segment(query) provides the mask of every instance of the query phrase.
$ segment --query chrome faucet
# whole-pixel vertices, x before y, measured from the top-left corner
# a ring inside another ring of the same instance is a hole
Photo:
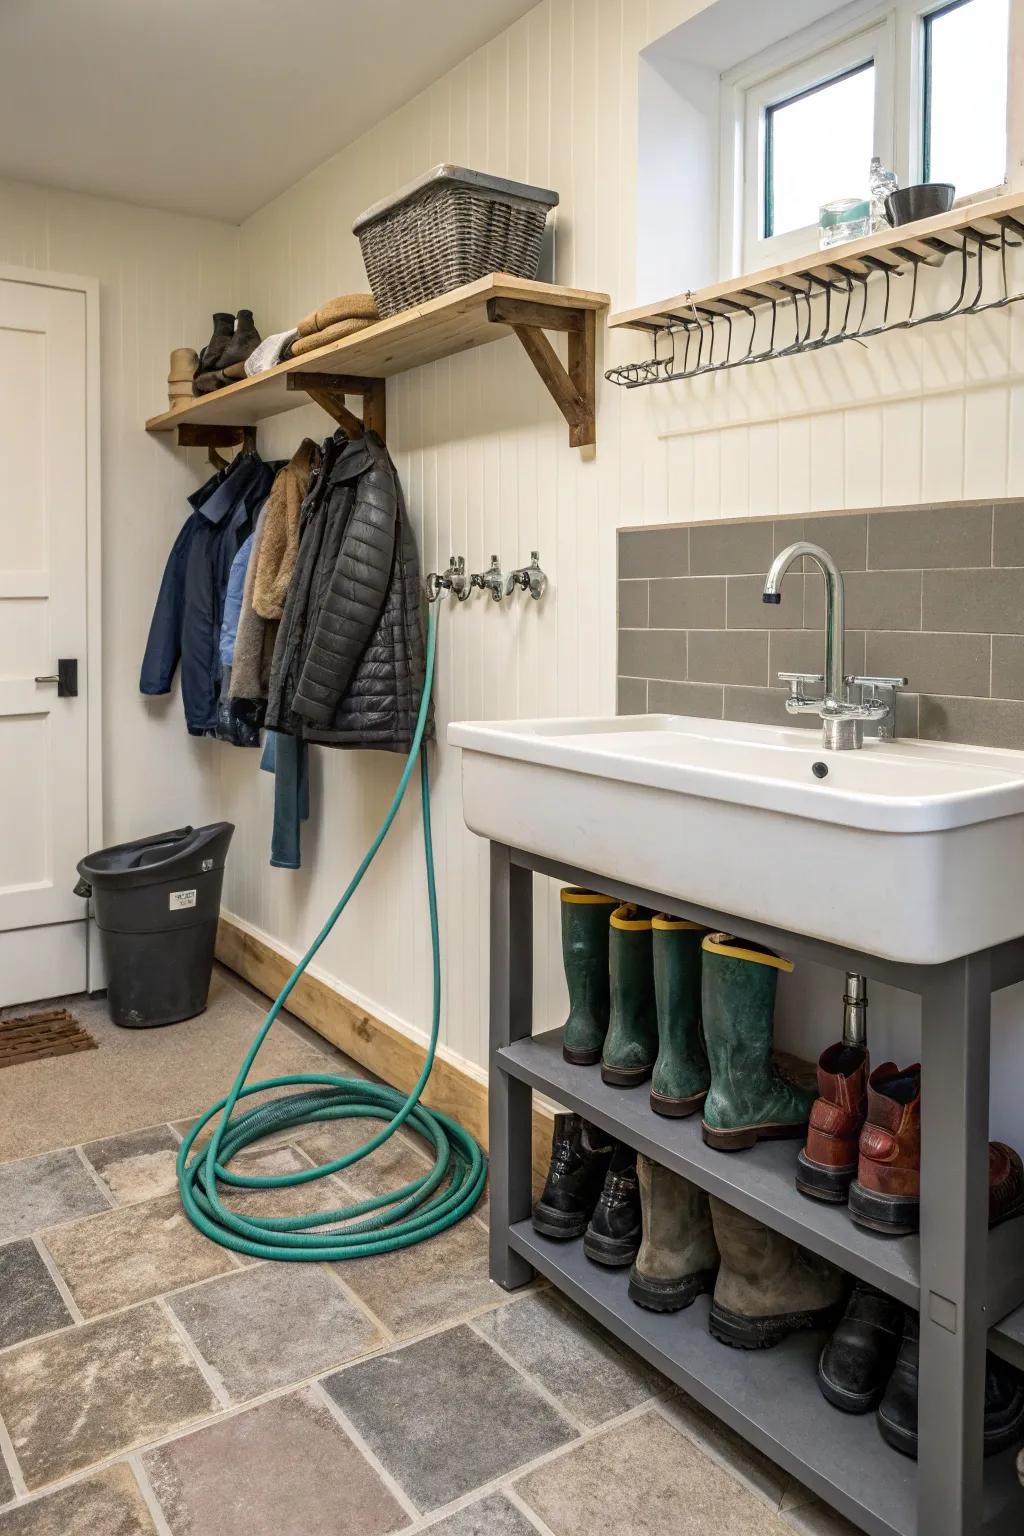
[[[908,685],[905,677],[846,676],[844,661],[845,629],[845,600],[843,576],[831,554],[822,547],[806,541],[796,541],[777,555],[767,575],[762,596],[764,603],[781,604],[782,579],[793,564],[804,557],[817,564],[825,580],[826,615],[825,673],[821,674],[779,672],[779,679],[790,686],[785,708],[791,714],[816,713],[823,721],[823,747],[836,751],[862,747],[864,722],[878,722],[878,737],[890,740],[894,735],[897,690]],[[820,698],[803,693],[803,684],[823,684],[825,690]],[[850,688],[858,688],[859,698],[851,698]]]

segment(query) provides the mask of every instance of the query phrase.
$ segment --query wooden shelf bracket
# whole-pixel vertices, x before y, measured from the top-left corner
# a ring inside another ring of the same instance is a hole
[[[366,431],[374,431],[386,442],[386,390],[384,378],[365,378],[341,374],[295,371],[286,377],[286,388],[289,392],[302,391],[333,418],[351,438],[361,437]],[[362,417],[357,416],[345,406],[345,395],[359,395],[362,400]]]
[[[569,446],[580,447],[596,443],[595,403],[596,399],[596,312],[592,309],[555,306],[535,301],[498,297],[487,300],[487,313],[489,321],[511,327],[569,426]],[[563,365],[546,334],[547,329],[565,331],[568,338],[568,369]]]

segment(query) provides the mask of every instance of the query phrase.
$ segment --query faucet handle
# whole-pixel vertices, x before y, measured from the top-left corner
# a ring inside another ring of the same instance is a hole
[[[824,674],[818,673],[792,672],[780,671],[777,675],[779,681],[789,684],[789,695],[786,700],[786,708],[789,713],[803,713],[816,712],[822,699],[812,697],[804,693],[803,684],[824,685]]]
[[[845,680],[847,685],[858,687],[861,692],[862,704],[875,711],[874,718],[878,719],[878,739],[891,740],[895,735],[895,721],[897,697],[899,690],[908,686],[908,677],[894,676],[849,675]]]

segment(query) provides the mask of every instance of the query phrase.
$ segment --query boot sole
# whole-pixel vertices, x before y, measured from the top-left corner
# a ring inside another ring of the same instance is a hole
[[[919,1198],[882,1195],[866,1189],[855,1180],[851,1185],[849,1193],[849,1209],[851,1217],[857,1225],[869,1230],[889,1235],[908,1235],[918,1232],[920,1223],[920,1203]]]
[[[639,1237],[631,1240],[618,1240],[595,1234],[588,1229],[584,1236],[583,1245],[585,1255],[592,1261],[610,1268],[623,1268],[633,1264],[639,1251],[640,1241]]]
[[[624,1087],[632,1087],[640,1085],[650,1077],[653,1070],[654,1063],[638,1068],[622,1068],[610,1067],[602,1062],[601,1069],[601,1078],[604,1083],[611,1086]]]
[[[709,1332],[720,1342],[730,1347],[749,1350],[759,1350],[771,1348],[781,1343],[794,1332],[824,1328],[837,1321],[842,1311],[842,1304],[814,1311],[799,1312],[764,1318],[749,1318],[734,1314],[712,1302],[709,1318]]]
[[[767,1124],[732,1130],[721,1130],[708,1126],[707,1121],[702,1121],[702,1133],[705,1144],[718,1151],[737,1151],[751,1148],[760,1140],[791,1139],[804,1136],[806,1132],[806,1122],[778,1125]]]
[[[533,1208],[531,1220],[534,1231],[543,1236],[558,1241],[568,1241],[579,1238],[585,1234],[589,1221],[589,1216],[583,1214],[571,1215],[538,1204]]]
[[[596,1064],[601,1060],[601,1049],[591,1050],[574,1049],[563,1045],[562,1050],[563,1060],[573,1065],[588,1066]]]
[[[653,1111],[663,1116],[673,1118],[683,1118],[691,1116],[702,1108],[707,1096],[707,1091],[682,1099],[671,1098],[658,1094],[652,1089],[650,1095],[650,1104]]]
[[[876,1417],[881,1436],[889,1446],[901,1454],[916,1461],[918,1457],[918,1437],[916,1433],[893,1423],[879,1411]]]
[[[634,1303],[647,1310],[664,1313],[677,1312],[688,1308],[700,1295],[712,1292],[717,1272],[713,1270],[697,1272],[678,1281],[657,1281],[645,1279],[634,1267],[629,1279],[628,1294]]]
[[[803,1194],[811,1198],[830,1203],[847,1203],[850,1187],[856,1176],[857,1167],[833,1168],[812,1162],[802,1150],[798,1156],[798,1169],[795,1179],[796,1188]]]

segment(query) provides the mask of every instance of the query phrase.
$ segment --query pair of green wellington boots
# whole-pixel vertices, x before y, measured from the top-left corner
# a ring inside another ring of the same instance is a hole
[[[562,1042],[565,1059],[580,1066],[601,1063],[603,1081],[615,1086],[637,1086],[653,1075],[651,1103],[658,1112],[675,1117],[694,1113],[703,1102],[711,1077],[700,1031],[700,945],[705,929],[680,918],[652,914],[636,906],[574,887],[561,892],[563,954],[571,1007]]]
[[[774,1007],[779,971],[792,971],[792,963],[759,946],[722,934],[713,934],[686,920],[648,911],[594,892],[568,887],[561,892],[563,955],[571,1005],[562,1043],[565,1059],[580,1066],[601,1063],[602,1079],[613,1086],[637,1086],[653,1075],[650,1104],[657,1113],[678,1118],[691,1115],[703,1106],[703,1135],[707,1144],[723,1151],[753,1146],[759,1139],[798,1136],[804,1132],[816,1091],[797,1086],[781,1074],[773,1062]]]

